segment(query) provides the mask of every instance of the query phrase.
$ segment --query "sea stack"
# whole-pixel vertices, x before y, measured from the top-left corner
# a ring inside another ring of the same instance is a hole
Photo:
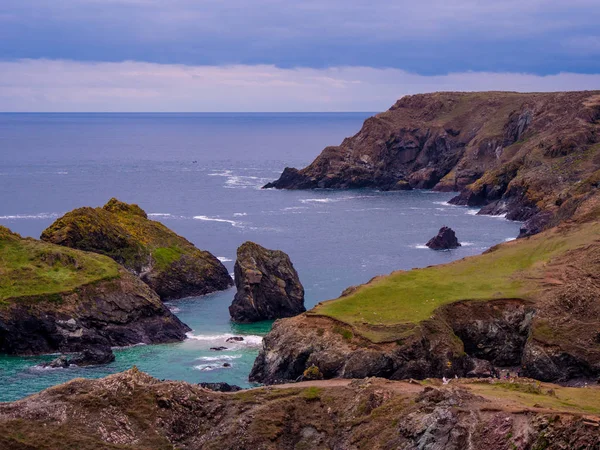
[[[453,249],[461,246],[457,239],[454,231],[450,227],[443,226],[439,231],[437,235],[428,241],[426,245],[430,248],[434,250],[444,250]]]
[[[236,322],[245,323],[295,316],[305,311],[304,300],[304,290],[297,273],[287,254],[278,250],[270,250],[252,242],[246,242],[237,249],[237,258],[234,270],[237,292],[229,309],[232,320]]]
[[[150,220],[145,212],[138,205],[125,203],[113,198],[102,208],[83,207],[72,211],[57,220],[42,233],[41,239],[47,242],[86,251],[103,254],[110,257],[136,275],[149,286],[164,300],[169,300],[206,294],[231,287],[232,281],[227,270],[219,260],[209,252],[198,249],[194,245],[159,222]]]

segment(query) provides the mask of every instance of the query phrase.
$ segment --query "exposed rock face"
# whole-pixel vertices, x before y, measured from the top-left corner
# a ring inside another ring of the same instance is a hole
[[[29,239],[23,239],[0,226],[0,270],[2,277],[0,284],[0,354],[27,355],[57,352],[84,352],[79,362],[102,363],[113,357],[109,347],[145,343],[149,344],[179,341],[183,340],[189,328],[170,312],[153,291],[136,277],[107,257],[83,252]],[[53,276],[48,277],[48,273],[60,274],[60,285]]]
[[[102,208],[78,208],[59,219],[42,233],[41,239],[56,244],[107,255],[137,275],[165,300],[205,294],[230,287],[233,284],[227,270],[217,258],[208,252],[197,249],[193,244],[158,222],[149,220],[145,212],[138,206],[121,202],[113,198]]]
[[[439,231],[437,235],[431,239],[426,243],[427,247],[428,247],[434,250],[444,250],[453,249],[461,246],[456,237],[454,230],[448,227],[444,226]]]
[[[229,309],[232,319],[237,322],[252,322],[293,316],[305,312],[304,301],[304,290],[297,273],[292,264],[288,255],[281,251],[267,249],[251,242],[247,242],[238,248],[234,272],[237,292]]]
[[[307,167],[301,170],[286,168],[279,179],[264,187],[281,189],[346,188],[375,188],[385,190],[399,190],[415,188],[431,188],[443,191],[462,191],[452,202],[460,205],[481,206],[483,214],[507,214],[508,219],[534,222],[524,226],[524,235],[538,232],[574,214],[591,195],[597,196],[600,162],[600,91],[527,94],[505,92],[460,93],[452,92],[405,96],[387,111],[367,119],[358,134],[343,141],[340,146],[328,147]]]
[[[204,388],[212,391],[219,392],[236,392],[242,390],[242,388],[236,385],[231,385],[227,383],[223,382],[218,382],[216,383],[200,383],[199,385]]]
[[[445,450],[468,449],[504,450],[512,448],[557,450],[578,449],[593,450],[600,446],[599,417],[581,408],[565,410],[553,405],[560,402],[548,393],[552,388],[562,400],[566,395],[558,387],[550,385],[539,387],[531,383],[518,383],[509,389],[496,385],[453,380],[448,386],[429,386],[376,379],[368,379],[333,385],[320,381],[298,384],[292,389],[266,388],[233,393],[210,392],[201,387],[181,382],[162,382],[134,369],[98,380],[77,379],[16,402],[0,404],[0,447],[13,449],[38,448],[41,441],[45,448],[128,448],[143,449],[176,448],[184,450],[325,449],[368,449]],[[520,400],[518,389],[538,389],[536,400],[540,405],[532,406]],[[596,390],[588,388],[589,396],[598,397]]]
[[[270,384],[295,380],[312,366],[318,367],[325,378],[358,378],[374,376],[392,379],[443,377],[492,376],[492,366],[510,366],[519,365],[523,355],[534,313],[532,307],[519,300],[499,300],[491,302],[460,302],[449,305],[438,312],[437,316],[422,324],[403,341],[376,344],[354,334],[348,326],[324,317],[308,317],[304,315],[276,322],[272,330],[263,341],[263,346],[256,360],[250,375],[250,380]]]
[[[181,341],[185,339],[185,333],[191,330],[167,309],[153,291],[131,274],[121,269],[119,278],[81,287],[76,292],[61,294],[57,296],[40,297],[33,299],[23,298],[11,300],[11,306],[0,308],[0,353],[20,355],[28,355],[57,352],[79,352],[88,349],[131,345],[141,343],[151,344]]]

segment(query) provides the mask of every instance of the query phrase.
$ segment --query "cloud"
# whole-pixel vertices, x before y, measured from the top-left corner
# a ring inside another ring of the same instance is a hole
[[[564,43],[578,36],[595,36],[600,18],[600,5],[597,0],[394,0],[251,0],[1,0],[0,5],[0,54],[3,59],[37,58],[108,61],[139,60],[150,62],[204,65],[244,64],[271,64],[280,67],[327,67],[344,65],[400,68],[423,74],[439,74],[451,71],[521,71],[544,74],[566,71],[600,73],[600,60],[594,58],[582,59],[579,51]]]
[[[21,60],[0,63],[0,111],[143,112],[298,111],[378,111],[386,109],[398,98],[406,94],[448,90],[478,91],[483,90],[546,91],[600,89],[600,74],[585,74],[563,73],[547,76],[517,73],[468,72],[427,76],[390,68],[381,69],[366,67],[296,68],[289,69],[266,65],[196,66],[136,62],[130,61],[121,63],[99,62],[94,63],[60,60]]]

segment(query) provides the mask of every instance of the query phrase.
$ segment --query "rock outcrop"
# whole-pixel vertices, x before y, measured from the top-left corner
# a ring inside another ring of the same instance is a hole
[[[110,257],[138,276],[165,300],[205,294],[228,288],[233,284],[227,270],[219,260],[209,252],[197,249],[193,244],[175,233],[159,222],[149,220],[145,212],[137,205],[123,203],[113,198],[102,208],[80,208],[70,212],[56,221],[42,233],[41,239],[48,242],[81,250],[99,253]]]
[[[483,254],[444,265],[393,273],[386,277],[377,277],[368,284],[348,290],[340,298],[319,304],[314,309],[296,317],[276,321],[271,332],[267,335],[250,375],[252,381],[270,384],[296,380],[310,367],[317,367],[325,379],[375,376],[393,379],[492,375],[494,368],[521,366],[523,375],[545,381],[563,381],[584,378],[594,383],[600,376],[600,222],[581,224],[566,224],[529,238],[499,245]]]
[[[598,389],[586,389],[585,393],[550,385],[540,385],[529,380],[512,383],[487,383],[482,380],[453,380],[446,386],[433,379],[426,387],[417,383],[395,382],[372,378],[343,383],[317,381],[297,384],[292,388],[263,388],[230,393],[213,392],[184,382],[160,381],[134,369],[98,380],[77,379],[16,402],[0,404],[0,448],[15,449],[52,448],[105,449],[112,448],[205,450],[230,449],[243,450],[266,449],[395,449],[418,450],[484,449],[488,450],[529,449],[559,450],[568,449],[594,450],[600,447],[598,402],[600,395]],[[582,400],[581,404],[573,405],[573,395]]]
[[[237,293],[229,309],[232,320],[240,323],[275,319],[294,316],[305,311],[304,302],[304,290],[297,273],[292,264],[288,255],[282,251],[270,250],[252,242],[247,242],[238,248],[236,261],[234,270]]]
[[[112,357],[110,347],[144,343],[149,344],[182,341],[189,328],[173,315],[152,290],[133,275],[109,258],[31,239],[25,239],[0,226],[0,339],[0,353],[16,355],[29,355],[58,352],[84,352],[78,359],[80,364],[106,362]]]
[[[307,167],[301,170],[286,168],[279,179],[265,186],[282,189],[347,188],[375,188],[383,190],[430,189],[461,192],[451,203],[482,207],[481,214],[506,214],[508,219],[524,221],[523,236],[541,231],[583,210],[590,196],[597,197],[600,175],[600,91],[525,94],[510,92],[490,92],[468,93],[449,92],[407,96],[400,99],[389,110],[366,120],[361,130],[354,136],[343,141],[340,146],[328,147]]]
[[[444,250],[453,249],[462,245],[459,243],[455,233],[451,228],[444,226],[439,231],[437,235],[431,239],[426,243],[427,247],[428,247],[434,250]]]

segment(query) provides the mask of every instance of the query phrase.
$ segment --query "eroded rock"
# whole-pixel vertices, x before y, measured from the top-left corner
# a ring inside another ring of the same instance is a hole
[[[297,273],[290,260],[289,256],[282,251],[270,250],[252,242],[247,242],[238,248],[234,271],[237,290],[235,297],[229,309],[232,320],[243,323],[275,319],[294,316],[305,311],[304,302],[304,290]]]
[[[427,247],[428,247],[434,250],[447,250],[456,248],[461,246],[455,234],[454,230],[444,225],[439,231],[437,235],[431,239],[426,243]]]

